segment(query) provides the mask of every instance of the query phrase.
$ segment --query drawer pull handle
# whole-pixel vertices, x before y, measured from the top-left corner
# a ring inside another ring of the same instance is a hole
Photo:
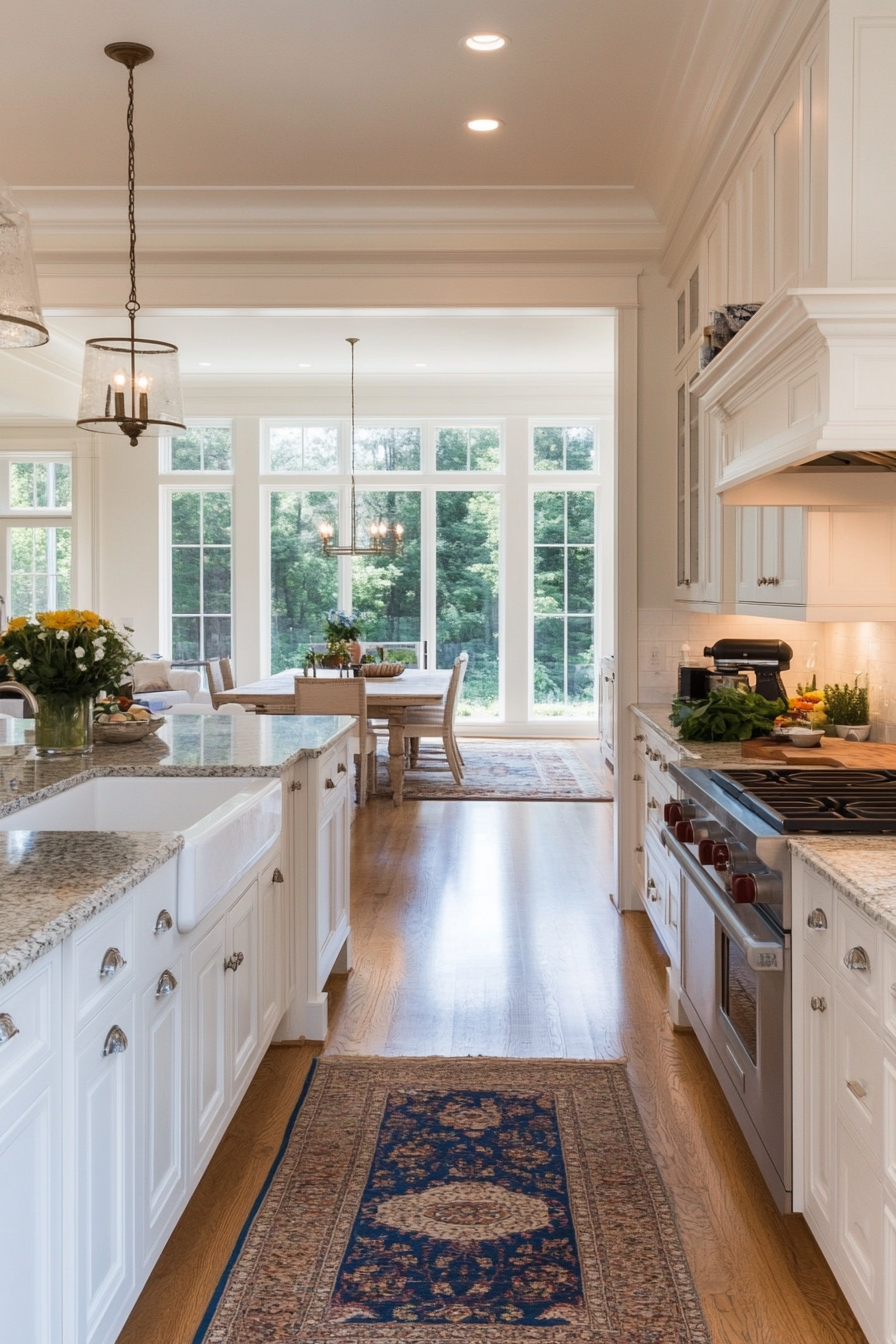
[[[157,935],[171,930],[173,926],[173,919],[167,909],[162,909],[159,913],[156,920],[153,933]]]
[[[813,1011],[823,1012],[826,1011],[827,1006],[825,998],[821,996],[813,996],[810,1001],[810,1004]]]
[[[825,930],[828,926],[826,915],[823,909],[817,908],[810,912],[807,918],[807,926],[814,930]]]
[[[644,734],[638,734],[634,735],[634,742],[640,742],[644,740]]]
[[[290,791],[293,792],[300,791],[302,787],[301,781],[292,781],[290,784]]]
[[[635,846],[635,853],[643,853],[644,847],[640,844]]]
[[[857,1080],[847,1080],[847,1088],[857,1099],[862,1100],[867,1094],[867,1089],[860,1084]]]
[[[844,965],[849,969],[855,971],[866,972],[870,971],[870,961],[867,952],[859,945],[848,950],[844,957]]]
[[[6,1013],[0,1013],[0,1045],[7,1042],[19,1033],[19,1029],[10,1015]]]
[[[171,994],[176,990],[178,983],[175,977],[170,970],[165,969],[159,979],[156,991],[156,998],[166,997]]]
[[[238,952],[225,960],[224,965],[225,971],[230,970],[235,972],[244,961],[244,953]]]
[[[128,964],[117,947],[110,947],[106,952],[102,961],[99,974],[101,978],[110,979],[122,970]]]
[[[633,777],[633,782],[640,782],[641,778],[640,774],[634,774]]]
[[[647,806],[649,810],[653,810],[657,809],[658,805],[655,799],[652,798],[648,801]]]
[[[114,1054],[124,1053],[128,1047],[128,1040],[124,1031],[119,1026],[114,1025],[109,1031],[105,1039],[103,1050],[103,1056],[107,1057]]]
[[[331,778],[327,777],[325,781],[325,788],[330,791],[336,787],[334,780]]]
[[[284,883],[284,876],[279,868],[275,868],[272,875],[272,883]]]
[[[347,773],[347,768],[345,762],[339,762],[337,766],[337,773]]]

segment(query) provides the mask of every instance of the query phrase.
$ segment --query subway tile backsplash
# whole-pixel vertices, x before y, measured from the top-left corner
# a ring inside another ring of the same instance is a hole
[[[690,612],[678,607],[639,609],[639,671],[640,697],[643,703],[667,703],[676,690],[681,645],[689,644],[689,662],[711,662],[703,657],[703,648],[724,637],[751,637],[783,639],[795,650],[791,670],[782,675],[789,692],[794,693],[797,683],[811,679],[814,670],[820,688],[827,682],[853,681],[856,675],[867,676],[870,689],[873,740],[896,742],[896,623],[811,623],[738,616],[721,616]]]

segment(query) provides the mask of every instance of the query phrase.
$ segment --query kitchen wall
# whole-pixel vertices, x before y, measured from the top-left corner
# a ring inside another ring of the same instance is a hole
[[[853,681],[856,675],[868,675],[872,718],[872,738],[879,741],[896,742],[896,623],[832,623],[825,626],[826,680],[831,683]]]

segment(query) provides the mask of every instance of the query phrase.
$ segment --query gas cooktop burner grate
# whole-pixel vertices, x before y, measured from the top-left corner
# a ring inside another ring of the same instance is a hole
[[[872,770],[782,768],[776,769],[751,769],[730,772],[714,771],[711,775],[724,789],[779,831],[794,833],[806,831],[883,833],[896,831],[896,770]]]

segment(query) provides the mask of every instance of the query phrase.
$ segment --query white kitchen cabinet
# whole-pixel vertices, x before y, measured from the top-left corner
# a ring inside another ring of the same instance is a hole
[[[317,842],[317,931],[318,949],[317,963],[318,991],[322,990],[325,981],[345,940],[348,921],[346,881],[349,863],[350,823],[350,802],[347,785],[343,785],[339,794],[325,811],[319,823]]]
[[[227,1108],[227,1074],[226,1047],[228,1024],[224,962],[227,956],[225,919],[220,918],[189,953],[188,987],[191,1020],[188,1077],[190,1081],[189,1162],[191,1178],[195,1179],[205,1168],[224,1125]]]
[[[260,956],[258,916],[258,880],[254,879],[226,915],[226,954],[224,964],[228,1005],[229,1029],[226,1047],[228,1102],[232,1103],[242,1095],[251,1079],[258,1058],[261,1037],[259,1032]]]
[[[154,969],[140,996],[138,1035],[140,1080],[138,1091],[137,1126],[138,1180],[143,1183],[139,1193],[138,1264],[146,1273],[151,1269],[183,1203],[187,1181],[184,1082],[185,986],[183,958],[178,956],[158,970]]]
[[[5,1014],[0,1052],[0,1312],[0,1334],[17,1344],[43,1344],[62,1339],[62,1096],[61,947],[0,990],[0,1014]]]
[[[136,1294],[134,1145],[136,1013],[134,987],[125,985],[75,1038],[73,1068],[73,1198],[75,1277],[75,1336],[79,1344],[97,1344],[114,1339]]]
[[[261,874],[259,881],[259,918],[262,962],[260,982],[261,991],[260,1014],[260,1029],[263,1039],[270,1039],[285,1010],[285,958],[287,931],[285,904],[285,882],[279,852]]]
[[[600,748],[603,759],[611,768],[615,768],[615,658],[611,656],[600,659],[599,668],[599,683],[598,706]]]
[[[754,605],[796,607],[805,604],[805,573],[804,510],[800,508],[771,506],[748,506],[737,510],[736,552],[737,556],[736,597],[738,609],[752,610]]]
[[[896,963],[896,942],[801,860],[793,861],[794,1030],[794,1135],[795,1211],[802,1211],[871,1344],[892,1344],[896,1338],[896,1110],[896,1057],[889,1027],[890,971]]]

